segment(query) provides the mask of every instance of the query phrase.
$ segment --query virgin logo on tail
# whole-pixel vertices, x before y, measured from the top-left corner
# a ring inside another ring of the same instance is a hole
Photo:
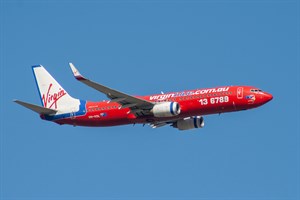
[[[55,109],[57,109],[57,101],[62,97],[67,94],[64,89],[59,88],[59,90],[60,91],[51,93],[51,89],[53,85],[54,84],[50,84],[48,88],[47,94],[43,94],[42,99],[44,106],[44,107],[49,108],[50,108],[54,105],[55,105]]]

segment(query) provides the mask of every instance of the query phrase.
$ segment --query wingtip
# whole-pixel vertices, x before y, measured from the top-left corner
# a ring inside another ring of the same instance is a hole
[[[74,65],[74,64],[70,62],[69,65],[75,78],[78,80],[85,80],[85,79],[80,73]]]

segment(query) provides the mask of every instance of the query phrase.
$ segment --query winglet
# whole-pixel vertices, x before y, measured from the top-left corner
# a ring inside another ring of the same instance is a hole
[[[73,73],[74,77],[78,80],[86,80],[80,73],[72,63],[69,63],[69,65]]]

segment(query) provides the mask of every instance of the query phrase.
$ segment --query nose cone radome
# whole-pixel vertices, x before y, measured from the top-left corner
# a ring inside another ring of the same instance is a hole
[[[273,98],[274,97],[270,94],[265,92],[264,95],[264,99],[265,103],[266,103],[272,100]]]

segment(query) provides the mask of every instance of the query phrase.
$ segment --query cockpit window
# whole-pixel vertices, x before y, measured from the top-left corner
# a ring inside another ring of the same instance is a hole
[[[262,90],[260,89],[251,89],[250,91],[254,93],[262,92]]]

